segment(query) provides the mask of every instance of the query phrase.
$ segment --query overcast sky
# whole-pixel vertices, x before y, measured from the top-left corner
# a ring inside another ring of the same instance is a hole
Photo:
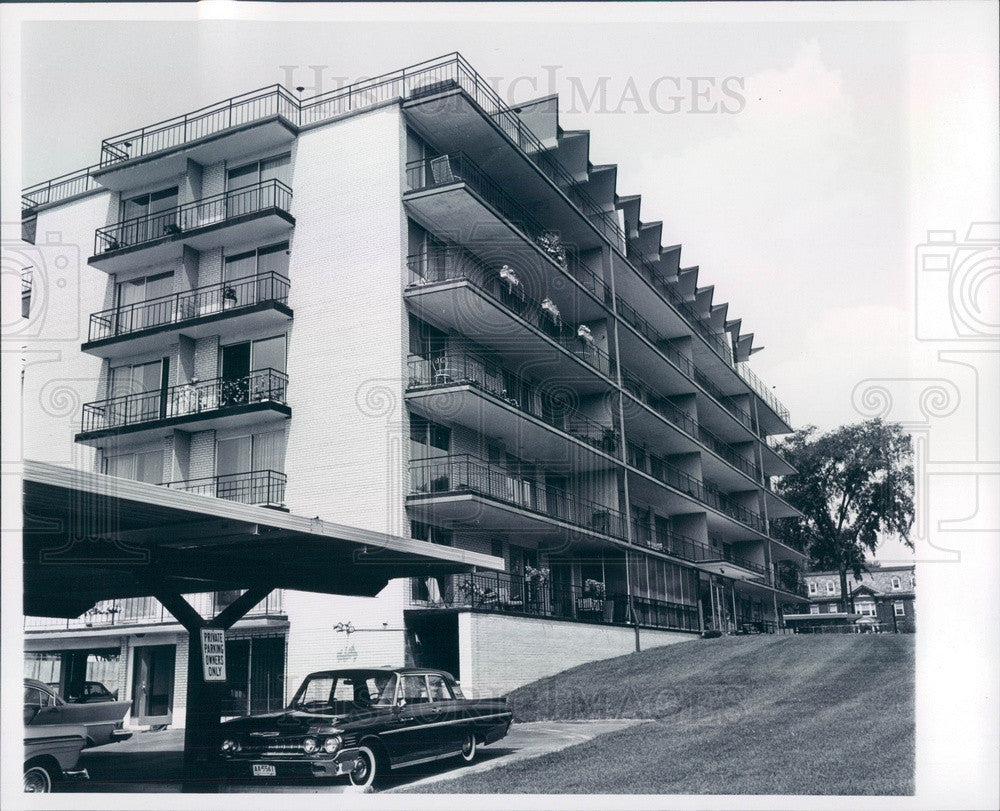
[[[98,162],[101,139],[275,82],[331,90],[338,82],[376,75],[457,49],[512,102],[557,91],[563,129],[590,129],[592,162],[618,164],[618,194],[642,194],[642,220],[663,220],[663,245],[683,243],[682,266],[700,265],[700,285],[715,285],[715,302],[730,302],[729,318],[743,318],[743,332],[755,332],[753,367],[790,409],[794,424],[827,428],[864,418],[851,400],[855,387],[866,378],[940,377],[935,347],[914,341],[914,252],[930,228],[964,231],[972,220],[998,220],[994,186],[997,171],[996,58],[989,4],[954,4],[917,15],[911,3],[880,13],[865,4],[842,5],[837,18],[811,3],[807,13],[752,6],[641,6],[642,21],[614,21],[634,12],[586,5],[578,10],[416,7],[408,22],[52,22],[24,24],[22,46],[23,180],[25,185]]]

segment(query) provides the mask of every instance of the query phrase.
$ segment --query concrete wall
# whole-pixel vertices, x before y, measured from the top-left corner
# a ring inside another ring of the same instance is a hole
[[[504,694],[522,685],[584,663],[631,653],[635,650],[634,628],[594,625],[576,622],[462,612],[459,616],[459,648],[463,690],[479,696]],[[643,629],[640,633],[640,643],[643,649],[671,644],[696,638],[694,634]]]

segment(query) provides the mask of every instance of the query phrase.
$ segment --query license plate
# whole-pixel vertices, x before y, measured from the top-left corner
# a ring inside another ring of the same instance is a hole
[[[275,766],[270,764],[253,764],[252,767],[253,776],[258,777],[274,777],[276,774]]]

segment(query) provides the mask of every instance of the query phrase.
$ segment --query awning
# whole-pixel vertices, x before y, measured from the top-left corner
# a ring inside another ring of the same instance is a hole
[[[23,508],[24,612],[35,616],[76,617],[100,600],[153,595],[155,582],[181,593],[263,587],[374,597],[393,578],[466,572],[475,567],[503,570],[503,559],[486,555],[258,507],[29,460],[23,468]]]

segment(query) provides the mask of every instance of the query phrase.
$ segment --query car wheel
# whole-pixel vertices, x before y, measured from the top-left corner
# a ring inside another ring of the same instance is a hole
[[[383,761],[374,750],[366,746],[361,746],[358,750],[358,763],[348,775],[351,785],[366,788],[371,786],[384,777],[384,772],[388,771]]]
[[[34,765],[24,771],[24,791],[27,793],[47,793],[51,791],[52,787],[52,778],[48,770],[43,765]]]
[[[461,756],[464,762],[471,763],[475,759],[477,751],[477,741],[474,733],[470,730],[463,739],[461,750]]]

